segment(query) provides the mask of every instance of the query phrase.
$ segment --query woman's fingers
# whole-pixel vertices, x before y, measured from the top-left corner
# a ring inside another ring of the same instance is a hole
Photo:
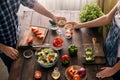
[[[101,67],[103,68],[99,68],[102,70],[103,70],[107,67]]]

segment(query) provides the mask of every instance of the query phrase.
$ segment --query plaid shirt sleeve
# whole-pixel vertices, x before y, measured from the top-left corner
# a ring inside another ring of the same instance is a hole
[[[28,8],[33,8],[34,6],[34,2],[35,4],[36,0],[21,0],[21,3],[25,6],[30,7]]]

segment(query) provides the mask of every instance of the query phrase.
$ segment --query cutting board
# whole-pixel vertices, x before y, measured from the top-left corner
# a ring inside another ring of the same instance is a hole
[[[23,32],[24,33],[20,35],[22,35],[22,39],[19,39],[19,43],[20,47],[22,45],[28,45],[27,41],[28,37],[31,37],[32,35],[33,39],[33,43],[31,44],[42,44],[44,41],[46,37],[48,32],[48,28],[39,26],[35,26],[31,25],[30,27]],[[38,39],[34,33],[32,31],[31,27],[38,27],[41,32],[45,37],[42,39]]]
[[[95,61],[91,62],[87,62],[85,59],[85,56],[83,55],[82,59],[82,63],[85,64],[106,64],[106,58],[104,53],[103,50],[102,46],[100,44],[96,43],[94,46],[94,49],[93,46],[93,44],[83,44],[83,48],[84,52],[85,55],[85,49],[87,48],[93,48],[93,52],[94,56],[95,55],[94,59],[95,57]]]

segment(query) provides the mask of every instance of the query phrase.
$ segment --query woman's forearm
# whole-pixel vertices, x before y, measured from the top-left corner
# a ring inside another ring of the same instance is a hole
[[[108,16],[106,15],[105,15],[101,17],[91,21],[83,23],[80,23],[80,27],[97,27],[108,24],[112,21],[108,20]]]
[[[115,64],[117,65],[113,66],[113,71],[117,72],[118,71],[120,70],[120,60]]]
[[[84,23],[80,23],[80,27],[95,27],[104,25],[109,24],[113,21],[111,20],[114,19],[115,12],[117,11],[117,5],[115,5],[113,9],[107,14],[94,20]]]
[[[44,7],[40,4],[37,2],[35,2],[33,9],[34,10],[39,13],[43,15],[52,19],[54,18],[54,15]]]

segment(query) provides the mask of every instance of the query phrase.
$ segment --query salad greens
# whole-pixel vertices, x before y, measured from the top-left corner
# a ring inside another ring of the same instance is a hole
[[[41,51],[37,51],[37,54],[36,54],[38,57],[38,62],[43,65],[47,65],[45,66],[53,64],[57,58],[58,56],[58,54],[51,48],[42,48]]]

